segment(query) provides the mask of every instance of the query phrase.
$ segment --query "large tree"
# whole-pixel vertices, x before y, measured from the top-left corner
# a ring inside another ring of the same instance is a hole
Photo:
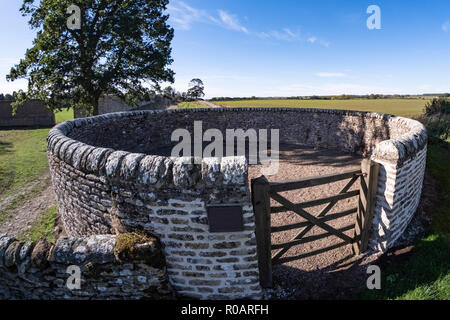
[[[174,74],[168,67],[172,62],[170,45],[174,31],[167,23],[168,15],[164,13],[169,0],[42,0],[35,4],[35,0],[25,0],[20,10],[24,16],[30,16],[29,25],[38,32],[32,47],[26,51],[25,58],[12,68],[6,79],[11,80],[23,78],[28,79],[28,94],[17,94],[17,106],[29,99],[42,99],[51,110],[70,107],[85,109],[91,114],[98,115],[98,98],[105,94],[115,94],[130,104],[135,104],[139,101],[147,99],[152,92],[150,84],[167,81],[172,83]],[[74,20],[68,21],[71,16],[71,5],[76,5],[80,10],[81,25],[77,28],[69,27]]]
[[[201,79],[195,78],[191,80],[188,85],[189,87],[187,92],[187,96],[192,100],[196,100],[204,96],[204,85]]]

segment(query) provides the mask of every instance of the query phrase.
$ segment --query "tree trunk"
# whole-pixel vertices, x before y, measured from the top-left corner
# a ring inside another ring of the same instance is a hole
[[[91,103],[93,108],[93,112],[92,116],[96,116],[99,115],[99,96],[96,95],[92,102]]]

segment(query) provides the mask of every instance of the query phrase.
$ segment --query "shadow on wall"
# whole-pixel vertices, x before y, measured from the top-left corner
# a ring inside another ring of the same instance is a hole
[[[330,134],[322,138],[323,131],[323,127],[303,127],[304,141],[317,147],[305,147],[298,144],[280,143],[280,150],[283,154],[283,160],[289,163],[294,164],[323,166],[340,167],[344,167],[348,166],[349,162],[355,162],[355,155],[366,157],[371,154],[376,144],[384,140],[390,139],[391,131],[387,122],[387,118],[382,120],[363,116],[353,116],[349,119],[344,119],[339,123],[325,123]],[[342,139],[347,142],[344,146],[348,150],[336,149],[336,139]],[[342,153],[347,150],[347,154]],[[301,162],[298,158],[301,157]],[[333,151],[335,154],[333,158]]]

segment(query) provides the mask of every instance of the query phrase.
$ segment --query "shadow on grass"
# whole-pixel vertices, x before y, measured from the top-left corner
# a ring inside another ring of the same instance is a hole
[[[450,191],[450,168],[448,164],[450,157],[450,143],[430,136],[428,148],[427,165],[440,188],[439,205],[432,212],[433,219],[431,228],[427,236],[417,241],[410,254],[410,258],[403,262],[389,265],[382,269],[382,290],[364,291],[360,297],[364,299],[418,299],[422,300],[437,299],[450,299]]]
[[[382,290],[366,290],[361,296],[362,299],[449,299],[449,292],[438,288],[443,280],[450,272],[450,246],[443,238],[436,235],[432,235],[419,241],[412,250],[409,257],[406,261],[389,265],[381,260],[380,267],[382,271]],[[388,255],[384,260],[389,260]]]
[[[50,129],[52,128],[57,124],[50,126],[2,126],[0,127],[0,131],[4,131],[19,130],[28,130],[45,129]]]
[[[4,154],[11,153],[13,152],[12,147],[13,149],[13,144],[10,142],[8,142],[0,141],[0,156]]]

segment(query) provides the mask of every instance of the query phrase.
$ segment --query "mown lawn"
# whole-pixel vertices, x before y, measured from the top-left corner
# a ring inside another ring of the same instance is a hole
[[[175,106],[176,109],[180,109],[197,108],[206,108],[208,107],[204,104],[198,101],[193,101],[191,102],[184,102],[180,103]]]
[[[74,119],[74,114],[73,109],[62,109],[64,110],[55,112],[55,119],[56,123],[59,123]]]
[[[16,129],[6,130],[4,129],[0,131],[0,200],[11,194],[40,177],[48,171],[48,167],[46,149],[46,139],[49,129]]]
[[[421,114],[423,111],[424,105],[431,99],[378,99],[374,100],[366,99],[336,100],[317,100],[263,99],[258,99],[254,100],[222,101],[216,102],[216,104],[228,107],[281,107],[306,108],[342,109],[385,113],[409,117]]]
[[[46,151],[46,138],[49,131],[48,127],[43,129],[0,129],[0,200],[23,187],[28,183],[40,177],[48,171],[48,167]],[[73,119],[73,109],[65,110],[55,113],[56,122],[62,122]]]

